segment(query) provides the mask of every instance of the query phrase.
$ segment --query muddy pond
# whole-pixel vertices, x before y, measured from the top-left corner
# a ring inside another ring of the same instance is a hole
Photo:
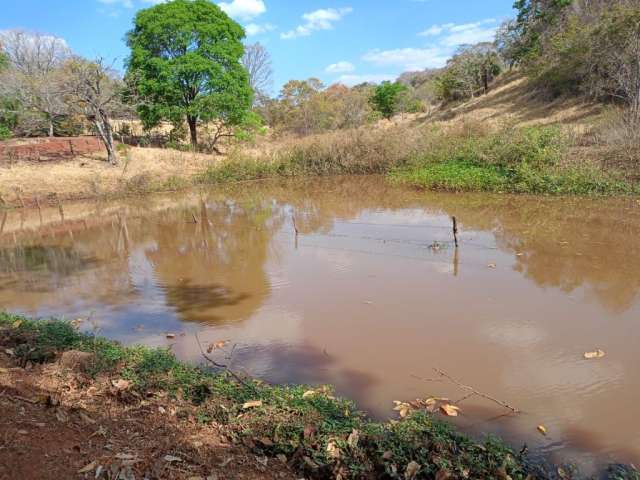
[[[463,413],[453,421],[472,435],[495,433],[558,462],[577,462],[586,474],[608,462],[640,462],[640,203],[635,199],[589,199],[419,192],[390,185],[378,177],[340,177],[305,181],[254,182],[231,187],[111,202],[81,202],[50,209],[0,212],[0,308],[31,315],[86,319],[80,327],[128,343],[169,346],[182,360],[202,361],[195,334],[202,343],[229,341],[225,349],[213,352],[222,359],[231,354],[234,369],[273,382],[329,383],[375,417],[393,416],[393,401],[441,395],[457,400],[469,393],[439,376],[434,368],[522,411],[516,414],[477,394],[458,403]],[[453,246],[451,215],[459,219],[459,248]],[[605,357],[586,361],[583,353],[602,349]],[[537,432],[538,424],[547,427],[546,437]]]

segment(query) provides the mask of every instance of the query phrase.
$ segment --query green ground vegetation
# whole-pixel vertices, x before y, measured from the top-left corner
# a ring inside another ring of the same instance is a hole
[[[479,442],[459,433],[449,424],[422,410],[413,411],[400,421],[376,422],[365,416],[351,401],[335,397],[329,387],[313,387],[301,385],[271,385],[258,381],[246,379],[240,382],[224,370],[213,370],[182,363],[167,349],[153,349],[141,346],[125,347],[115,342],[83,333],[67,322],[52,320],[35,320],[0,312],[0,340],[3,346],[12,348],[21,363],[52,361],[62,351],[74,349],[93,353],[94,357],[87,370],[91,376],[110,375],[130,381],[133,388],[141,393],[164,391],[190,400],[198,411],[197,418],[202,422],[214,421],[226,427],[230,437],[239,442],[246,438],[259,440],[256,447],[269,456],[286,455],[295,469],[313,478],[335,478],[338,473],[344,478],[379,478],[404,479],[407,469],[416,469],[414,479],[429,479],[447,473],[457,478],[500,478],[525,479],[530,474],[541,475],[526,463],[526,459],[513,451],[497,438],[489,438]],[[246,408],[246,402],[258,402],[255,408]]]

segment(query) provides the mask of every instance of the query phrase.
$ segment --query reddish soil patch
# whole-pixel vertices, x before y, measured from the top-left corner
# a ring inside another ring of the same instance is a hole
[[[62,137],[27,139],[19,139],[2,142],[0,142],[0,163],[19,161],[47,161],[71,158],[80,155],[95,153],[102,151],[104,148],[100,140],[96,137],[88,136],[82,137]]]
[[[278,460],[255,456],[244,447],[230,444],[216,424],[200,425],[194,417],[191,405],[180,400],[170,399],[164,393],[155,393],[144,399],[133,394],[112,378],[91,379],[82,373],[82,353],[78,359],[69,358],[69,352],[56,362],[43,365],[29,365],[25,368],[18,367],[4,347],[0,348],[0,480],[57,479],[184,479],[189,480],[222,479],[295,479],[286,465]]]

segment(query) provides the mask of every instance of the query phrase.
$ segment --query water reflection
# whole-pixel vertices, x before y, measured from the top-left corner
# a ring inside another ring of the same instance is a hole
[[[640,380],[636,374],[637,354],[632,340],[640,333],[640,241],[640,205],[631,199],[566,199],[517,196],[437,194],[396,188],[376,177],[340,178],[267,182],[124,202],[68,205],[63,222],[57,212],[10,212],[0,236],[0,302],[5,308],[43,315],[84,315],[93,310],[103,333],[127,342],[169,345],[165,332],[185,333],[170,342],[179,357],[198,362],[201,357],[192,332],[198,331],[205,342],[226,339],[237,345],[235,364],[253,374],[277,382],[332,383],[376,415],[389,416],[391,401],[429,395],[459,397],[460,392],[445,385],[421,382],[416,377],[428,377],[435,366],[526,411],[525,415],[503,418],[497,406],[475,399],[464,402],[460,425],[474,432],[491,431],[591,463],[591,452],[625,462],[640,459],[640,439],[634,426]],[[608,352],[604,360],[585,363],[581,353],[598,347]],[[451,216],[458,218],[460,247],[453,247]],[[544,422],[550,435],[541,439],[534,427]],[[618,408],[602,416],[602,406],[615,403]]]

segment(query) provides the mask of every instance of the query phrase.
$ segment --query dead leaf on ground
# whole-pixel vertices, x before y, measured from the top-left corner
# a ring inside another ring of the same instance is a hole
[[[393,401],[396,405],[394,408],[395,411],[398,411],[401,418],[405,418],[408,415],[409,411],[413,409],[413,408],[409,403],[397,401]]]
[[[12,328],[15,329],[19,328],[22,323],[22,320],[17,320],[12,324]]]
[[[340,458],[340,453],[341,455],[340,449],[336,446],[335,442],[332,441],[328,443],[326,448],[327,454],[329,458],[338,459]]]
[[[313,390],[307,390],[309,391],[305,391],[302,396],[303,399],[310,397],[316,394],[317,393]]]
[[[182,462],[183,460],[182,458],[171,455],[165,455],[163,458],[164,461],[170,463],[178,462]]]
[[[357,446],[359,439],[359,434],[358,430],[354,429],[353,429],[347,440],[348,445],[352,448],[354,448]]]
[[[537,429],[541,434],[545,435],[547,434],[547,430],[545,426],[543,425],[539,425],[538,424]]]
[[[117,390],[122,391],[129,389],[131,385],[131,382],[123,379],[120,379],[116,380],[112,380],[112,384]]]
[[[242,408],[245,409],[261,407],[263,403],[261,400],[256,400],[252,401],[249,401],[244,403]]]
[[[496,264],[495,263],[491,263],[487,265],[488,267],[489,268],[494,269],[496,268]]]
[[[406,480],[410,480],[414,479],[420,468],[420,464],[414,461],[411,461],[407,466],[405,471],[405,475],[404,475]]]
[[[594,351],[584,353],[584,358],[587,359],[597,359],[602,358],[605,356],[605,352],[603,350],[599,349]]]
[[[449,404],[444,404],[440,406],[440,408],[441,412],[448,416],[455,417],[459,416],[458,415],[461,410],[459,407]]]
[[[95,461],[93,461],[85,466],[79,470],[78,471],[79,474],[87,473],[93,471],[97,465],[97,461],[93,460]]]

